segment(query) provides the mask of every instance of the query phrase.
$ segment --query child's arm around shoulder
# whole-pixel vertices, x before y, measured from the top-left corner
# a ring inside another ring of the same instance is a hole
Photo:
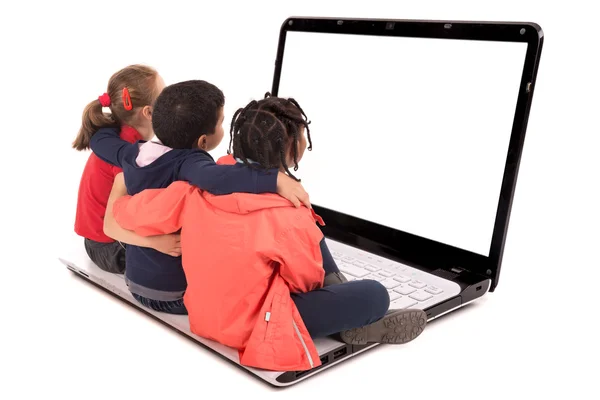
[[[142,236],[149,236],[173,233],[179,231],[182,227],[187,199],[194,194],[199,195],[198,189],[184,182],[174,182],[169,187],[162,189],[147,189],[133,196],[126,196],[122,189],[117,189],[111,208],[112,216],[117,224],[122,228],[133,231]],[[121,177],[118,182],[115,178],[115,184],[125,186]]]
[[[301,184],[283,173],[275,169],[265,170],[254,169],[239,163],[230,165],[217,165],[207,153],[200,151],[195,151],[190,153],[179,169],[178,179],[186,181],[215,195],[221,195],[239,192],[244,193],[276,193],[292,202],[297,208],[303,204],[307,207],[311,208],[309,197]]]
[[[90,147],[96,156],[102,160],[114,166],[122,167],[122,163],[126,150],[132,146],[136,146],[136,144],[132,144],[120,138],[119,130],[116,128],[100,128],[92,137],[90,143]]]
[[[105,234],[114,239],[127,244],[143,247],[152,248],[163,253],[176,257],[181,255],[180,237],[179,234],[170,234],[178,229],[162,233],[152,233],[149,235],[143,235],[130,229],[128,230],[120,226],[118,222],[115,218],[115,203],[117,203],[117,209],[131,203],[135,206],[135,202],[131,196],[127,196],[127,192],[124,181],[123,174],[121,173],[115,176],[115,179],[108,202],[104,222],[104,230]],[[127,221],[127,213],[121,212],[121,217]],[[135,214],[131,219],[135,222]]]

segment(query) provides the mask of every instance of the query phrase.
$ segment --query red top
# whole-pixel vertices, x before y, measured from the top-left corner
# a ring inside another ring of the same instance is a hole
[[[82,175],[79,188],[75,225],[75,231],[78,235],[98,242],[110,243],[115,241],[104,234],[103,229],[104,219],[107,203],[113,184],[115,176],[122,171],[120,168],[111,165],[101,160],[93,152],[89,157]],[[134,143],[141,139],[141,135],[132,127],[125,125],[121,127],[120,137],[127,142]]]

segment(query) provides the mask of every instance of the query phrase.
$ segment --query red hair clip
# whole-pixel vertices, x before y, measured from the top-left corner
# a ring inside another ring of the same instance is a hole
[[[98,99],[102,107],[108,107],[111,105],[111,101],[110,96],[106,93],[104,93],[104,94],[98,97]]]
[[[131,99],[130,94],[127,88],[125,87],[122,92],[122,98],[124,109],[128,111],[132,110],[133,107]]]

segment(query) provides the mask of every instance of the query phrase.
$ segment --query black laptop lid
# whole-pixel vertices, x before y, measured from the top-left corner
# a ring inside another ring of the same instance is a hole
[[[297,174],[309,192],[316,210],[326,221],[325,233],[334,239],[428,269],[467,270],[492,279],[491,291],[497,286],[511,207],[542,43],[542,33],[539,26],[529,23],[502,23],[290,18],[282,26],[272,91],[274,95],[296,98],[311,120],[313,151],[305,154]]]

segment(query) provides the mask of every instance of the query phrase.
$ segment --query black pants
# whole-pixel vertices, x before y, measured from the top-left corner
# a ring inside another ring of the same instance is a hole
[[[125,255],[125,246],[119,242],[105,243],[98,242],[85,238],[84,245],[87,253],[91,260],[101,269],[108,272],[113,273],[124,274],[126,262]]]

